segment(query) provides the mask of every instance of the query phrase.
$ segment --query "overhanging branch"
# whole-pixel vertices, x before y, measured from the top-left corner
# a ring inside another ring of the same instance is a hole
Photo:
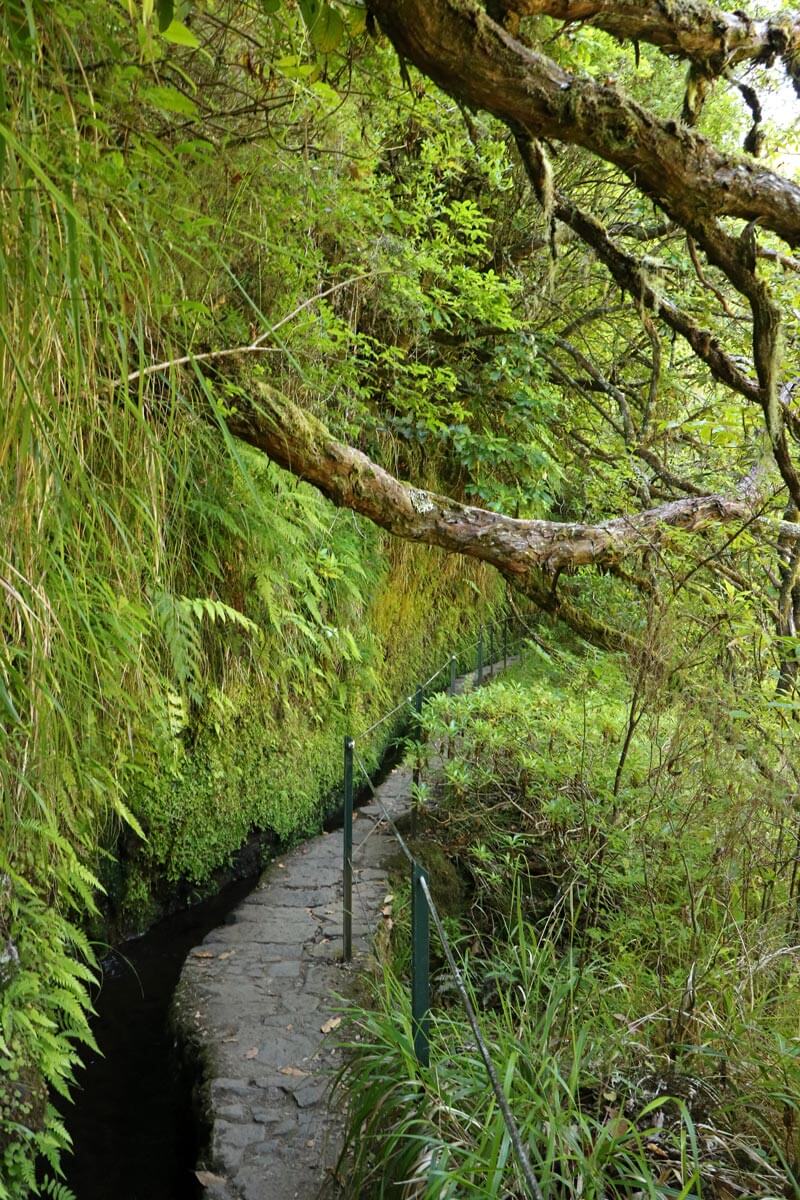
[[[800,49],[800,21],[796,14],[786,13],[763,20],[750,19],[742,10],[732,12],[701,0],[688,0],[667,4],[660,0],[498,0],[497,9],[519,15],[545,15],[567,22],[579,22],[595,26],[619,40],[652,44],[666,54],[688,60],[705,75],[712,77],[743,62],[771,65],[780,58],[797,87],[798,77],[794,63]]]
[[[793,540],[800,539],[800,524],[754,517],[746,503],[719,495],[685,497],[655,508],[614,518],[594,525],[518,519],[462,503],[400,481],[360,451],[337,440],[322,423],[288,399],[260,384],[252,404],[226,417],[230,431],[315,487],[334,503],[354,510],[396,536],[477,558],[495,567],[522,588],[540,572],[553,573],[582,566],[612,563],[655,545],[670,531],[696,533],[716,524],[744,523]]]
[[[476,0],[372,0],[371,8],[399,52],[452,95],[499,118],[516,134],[580,145],[621,169],[643,193],[661,206],[674,221],[691,230],[699,219],[732,216],[755,222],[777,234],[792,246],[800,243],[800,186],[760,166],[722,153],[706,138],[678,122],[661,120],[611,83],[572,74],[545,56],[525,47],[489,16]]]

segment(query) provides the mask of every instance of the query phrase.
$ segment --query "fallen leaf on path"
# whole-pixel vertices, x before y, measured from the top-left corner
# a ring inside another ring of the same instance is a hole
[[[332,1017],[321,1025],[321,1033],[327,1034],[340,1026],[342,1019],[341,1017]]]
[[[258,1047],[252,1047],[246,1051],[245,1050],[244,1057],[246,1059],[255,1059],[258,1055],[259,1052]]]
[[[394,899],[394,894],[390,893],[384,896],[383,904],[390,904]]]
[[[287,1076],[297,1077],[299,1078],[306,1077],[309,1073],[293,1066],[287,1066],[280,1069],[280,1073]]]
[[[213,959],[215,956],[214,952],[206,950],[194,950],[192,953],[195,958],[202,959]]]
[[[219,960],[221,961],[226,959],[234,955],[236,951],[234,950],[229,950],[219,955]]]
[[[199,1170],[195,1172],[196,1178],[203,1187],[210,1187],[216,1185],[225,1185],[226,1182],[224,1178],[211,1172]]]

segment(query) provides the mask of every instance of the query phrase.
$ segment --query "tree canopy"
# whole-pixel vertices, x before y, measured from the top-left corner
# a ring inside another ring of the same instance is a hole
[[[468,111],[486,111],[505,125],[545,220],[550,254],[549,288],[570,278],[556,263],[567,232],[582,244],[624,297],[616,329],[636,315],[650,360],[644,369],[638,347],[629,360],[615,348],[607,369],[585,352],[591,329],[607,319],[602,302],[560,330],[553,329],[549,375],[569,396],[586,393],[626,461],[638,460],[635,491],[666,489],[665,504],[638,511],[623,503],[610,522],[515,526],[428,497],[423,511],[397,489],[377,470],[363,474],[363,459],[311,442],[293,406],[266,406],[278,437],[265,433],[263,420],[240,420],[235,429],[341,502],[353,506],[394,531],[488,559],[544,606],[568,616],[588,636],[618,645],[624,639],[580,621],[537,576],[596,562],[612,563],[651,544],[670,526],[690,531],[733,521],[771,537],[762,515],[772,505],[783,506],[785,521],[771,527],[783,571],[796,571],[794,522],[800,502],[795,446],[800,429],[793,403],[797,369],[795,277],[800,264],[790,253],[800,238],[800,186],[764,161],[763,107],[756,84],[777,88],[782,110],[796,104],[798,18],[785,10],[760,20],[700,3],[638,5],[515,3],[486,6],[453,0],[430,3],[378,3],[369,9],[393,43],[410,86],[407,64],[413,63]],[[713,409],[730,405],[732,395],[757,408],[779,482],[771,483],[757,429],[743,413],[750,456],[708,493],[700,475],[673,469],[669,460],[679,456],[684,416],[664,420],[664,384],[691,373]],[[609,72],[609,49],[593,35],[582,63],[574,48],[595,28],[632,49],[621,79]],[[742,138],[740,113],[703,114],[715,85],[742,97],[751,125]],[[784,574],[779,628],[784,634],[794,627],[788,599],[796,583]],[[773,159],[791,139],[791,117],[772,130]],[[624,219],[610,222],[606,212],[613,193],[624,196]],[[582,177],[598,159],[607,174],[587,188]],[[664,83],[655,103],[637,75]],[[641,44],[654,46],[660,57],[641,68]],[[676,338],[692,352],[675,372]],[[514,254],[523,292],[532,281]],[[670,368],[664,366],[663,338],[671,339]],[[582,346],[564,336],[580,325]],[[649,379],[632,384],[633,375],[649,370]],[[688,78],[676,74],[688,60]]]

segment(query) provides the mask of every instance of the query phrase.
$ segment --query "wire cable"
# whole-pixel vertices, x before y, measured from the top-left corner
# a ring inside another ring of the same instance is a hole
[[[543,1194],[534,1173],[521,1135],[481,1031],[477,1015],[427,882],[423,873],[420,882],[449,967],[455,982],[513,1148],[532,1200],[543,1200]],[[354,750],[354,759],[382,815],[409,863],[414,866],[415,859],[373,784],[366,766],[360,756]],[[379,719],[359,736],[363,739],[387,720],[413,703],[413,697],[406,697],[402,702]],[[450,666],[454,655],[416,689],[422,692]],[[494,676],[498,663],[486,664],[490,677]],[[481,638],[467,647],[471,650],[481,644]]]
[[[354,752],[354,758],[368,785],[374,799],[380,808],[383,815],[400,846],[409,862],[413,864],[415,860],[405,841],[399,831],[394,821],[374,787],[364,764],[358,754]]]
[[[371,725],[357,736],[362,740],[403,709],[406,705],[413,706],[414,700],[413,695],[405,698],[392,709],[380,717]],[[425,681],[419,685],[417,690],[422,691],[450,667],[451,658],[455,657],[457,661],[465,651],[476,649],[480,642],[480,638],[465,646],[461,653],[450,656],[444,664]],[[469,675],[475,672],[468,672]]]
[[[437,930],[445,955],[463,1004],[516,1156],[533,1200],[543,1200],[543,1195],[532,1169],[522,1138],[489,1052],[482,1035],[477,1016],[427,883],[427,879],[423,873],[420,881],[432,919]],[[359,755],[354,752],[354,758],[377,804],[409,863],[414,866],[415,859],[374,786],[365,765]]]
[[[543,1194],[534,1174],[519,1130],[487,1047],[483,1039],[476,1013],[464,983],[462,975],[450,945],[437,909],[430,892],[425,874],[420,877],[420,885],[425,895],[429,910],[437,930],[449,966],[452,973],[500,1109],[513,1147],[532,1197],[536,1200],[543,1200]]]
[[[378,719],[357,737],[363,740],[366,737],[391,717],[402,710],[407,705],[413,705],[413,697],[406,697],[397,705],[391,710]]]

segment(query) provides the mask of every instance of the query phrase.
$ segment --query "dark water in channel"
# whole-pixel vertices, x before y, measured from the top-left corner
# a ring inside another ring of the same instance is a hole
[[[257,874],[230,883],[215,896],[158,923],[147,934],[112,951],[103,962],[103,985],[95,1001],[97,1017],[92,1026],[102,1055],[87,1051],[73,1092],[75,1103],[64,1107],[63,1116],[74,1143],[74,1154],[63,1160],[67,1182],[79,1200],[194,1200],[202,1194],[194,1175],[198,1147],[190,1100],[192,1080],[179,1070],[168,1025],[169,1005],[185,958],[190,949],[219,924],[255,885]]]

